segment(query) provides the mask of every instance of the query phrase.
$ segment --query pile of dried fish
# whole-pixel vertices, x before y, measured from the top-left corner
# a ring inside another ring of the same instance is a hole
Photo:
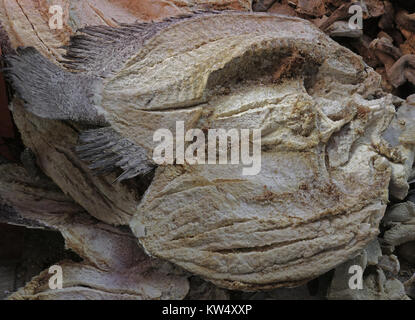
[[[78,259],[68,258],[65,252],[58,263],[64,270],[64,289],[54,291],[48,286],[49,272],[45,270],[12,295],[10,299],[180,299],[184,298],[303,299],[409,299],[415,296],[415,216],[414,191],[415,123],[414,72],[412,15],[401,1],[282,1],[253,1],[253,10],[282,14],[224,12],[185,14],[162,22],[85,28],[72,38],[65,54],[58,49],[59,59],[42,57],[35,49],[26,49],[8,57],[9,75],[17,96],[11,104],[14,120],[26,149],[21,158],[22,166],[5,161],[0,166],[0,221],[20,226],[59,231],[63,236],[66,247],[78,254]],[[151,135],[159,128],[175,129],[176,121],[183,121],[185,129],[260,128],[262,132],[261,171],[255,176],[243,176],[242,165],[161,165],[151,174],[147,173],[154,165],[147,157],[155,148]],[[363,9],[363,29],[349,29],[350,7],[357,4]]]

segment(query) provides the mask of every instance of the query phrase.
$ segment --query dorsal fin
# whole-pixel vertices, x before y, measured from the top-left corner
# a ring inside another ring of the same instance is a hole
[[[131,24],[120,24],[120,27],[98,26],[89,26],[78,30],[77,34],[71,37],[69,45],[64,47],[67,51],[61,63],[67,68],[76,71],[87,72],[97,76],[106,77],[121,68],[124,62],[140,48],[144,45],[146,40],[150,39],[154,36],[161,30],[171,25],[196,16],[203,15],[219,14],[221,11],[199,11],[201,10],[165,19],[159,22],[139,22]]]

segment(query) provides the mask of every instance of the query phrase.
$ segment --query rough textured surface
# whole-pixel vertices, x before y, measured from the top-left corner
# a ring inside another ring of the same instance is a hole
[[[42,184],[28,177],[25,169],[16,165],[7,164],[0,166],[0,205],[8,205],[11,209],[9,218],[2,216],[10,223],[32,227],[43,227],[60,231],[65,240],[66,246],[83,258],[83,262],[63,261],[56,263],[63,268],[63,282],[64,288],[60,290],[51,290],[48,285],[50,275],[47,270],[31,280],[25,287],[10,296],[10,299],[159,299],[184,299],[189,289],[187,278],[181,271],[177,270],[168,263],[148,258],[142,249],[137,245],[135,237],[129,232],[100,222],[90,217],[68,197],[63,194],[52,182],[47,181]]]
[[[121,184],[123,200],[98,178],[93,179],[72,154],[67,139],[48,141],[46,132],[60,123],[51,121],[34,131],[30,126],[38,120],[15,107],[16,122],[23,134],[23,141],[39,155],[41,167],[65,191],[93,215],[105,221],[123,223],[131,212],[134,217],[130,224],[136,236],[149,254],[172,262],[225,288],[244,290],[256,290],[301,284],[331,269],[361,249],[377,235],[379,222],[386,207],[389,180],[395,177],[390,165],[414,160],[397,147],[404,142],[412,155],[411,126],[399,123],[399,130],[394,130],[396,144],[381,137],[395,116],[393,96],[382,93],[380,78],[355,55],[337,44],[310,23],[300,19],[268,14],[245,14],[232,12],[221,14],[202,14],[163,25],[149,34],[119,71],[114,70],[103,80],[101,105],[107,121],[117,132],[151,153],[155,145],[152,139],[154,131],[161,128],[174,130],[177,120],[184,121],[185,128],[230,128],[262,129],[262,167],[259,174],[250,177],[242,176],[242,165],[160,166],[140,205]],[[89,192],[98,190],[111,200],[107,205],[111,208],[116,204],[125,210],[112,213],[100,211],[99,198],[93,203],[80,192],[78,179],[84,181]],[[45,161],[50,168],[42,167],[42,148],[46,148],[65,162],[63,169],[53,167],[58,161]],[[73,171],[81,173],[74,177]]]

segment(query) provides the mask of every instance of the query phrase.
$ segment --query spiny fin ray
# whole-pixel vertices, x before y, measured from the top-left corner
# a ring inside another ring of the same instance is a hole
[[[80,159],[89,162],[89,168],[100,174],[108,173],[114,171],[117,167],[122,169],[123,173],[113,182],[123,181],[138,176],[144,176],[151,172],[154,168],[154,163],[148,159],[146,150],[120,135],[110,127],[103,127],[105,128],[94,129],[82,132],[79,138],[79,144],[75,149]]]

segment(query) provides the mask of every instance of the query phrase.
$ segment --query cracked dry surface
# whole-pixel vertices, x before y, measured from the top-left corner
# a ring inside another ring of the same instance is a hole
[[[297,19],[259,15],[240,21],[234,16],[190,22],[160,33],[119,72],[105,84],[103,103],[118,131],[152,149],[151,132],[161,128],[174,129],[175,119],[185,120],[185,128],[262,129],[262,168],[258,175],[242,176],[242,165],[180,165],[159,167],[130,224],[139,241],[150,255],[166,259],[224,288],[253,291],[300,284],[320,275],[347,260],[375,238],[388,200],[388,187],[392,174],[391,163],[402,166],[403,150],[396,150],[381,136],[396,115],[392,96],[383,93],[380,86],[380,77],[357,56],[335,43],[307,22]],[[302,63],[281,70],[281,61],[291,58]],[[141,86],[135,86],[139,78]]]

